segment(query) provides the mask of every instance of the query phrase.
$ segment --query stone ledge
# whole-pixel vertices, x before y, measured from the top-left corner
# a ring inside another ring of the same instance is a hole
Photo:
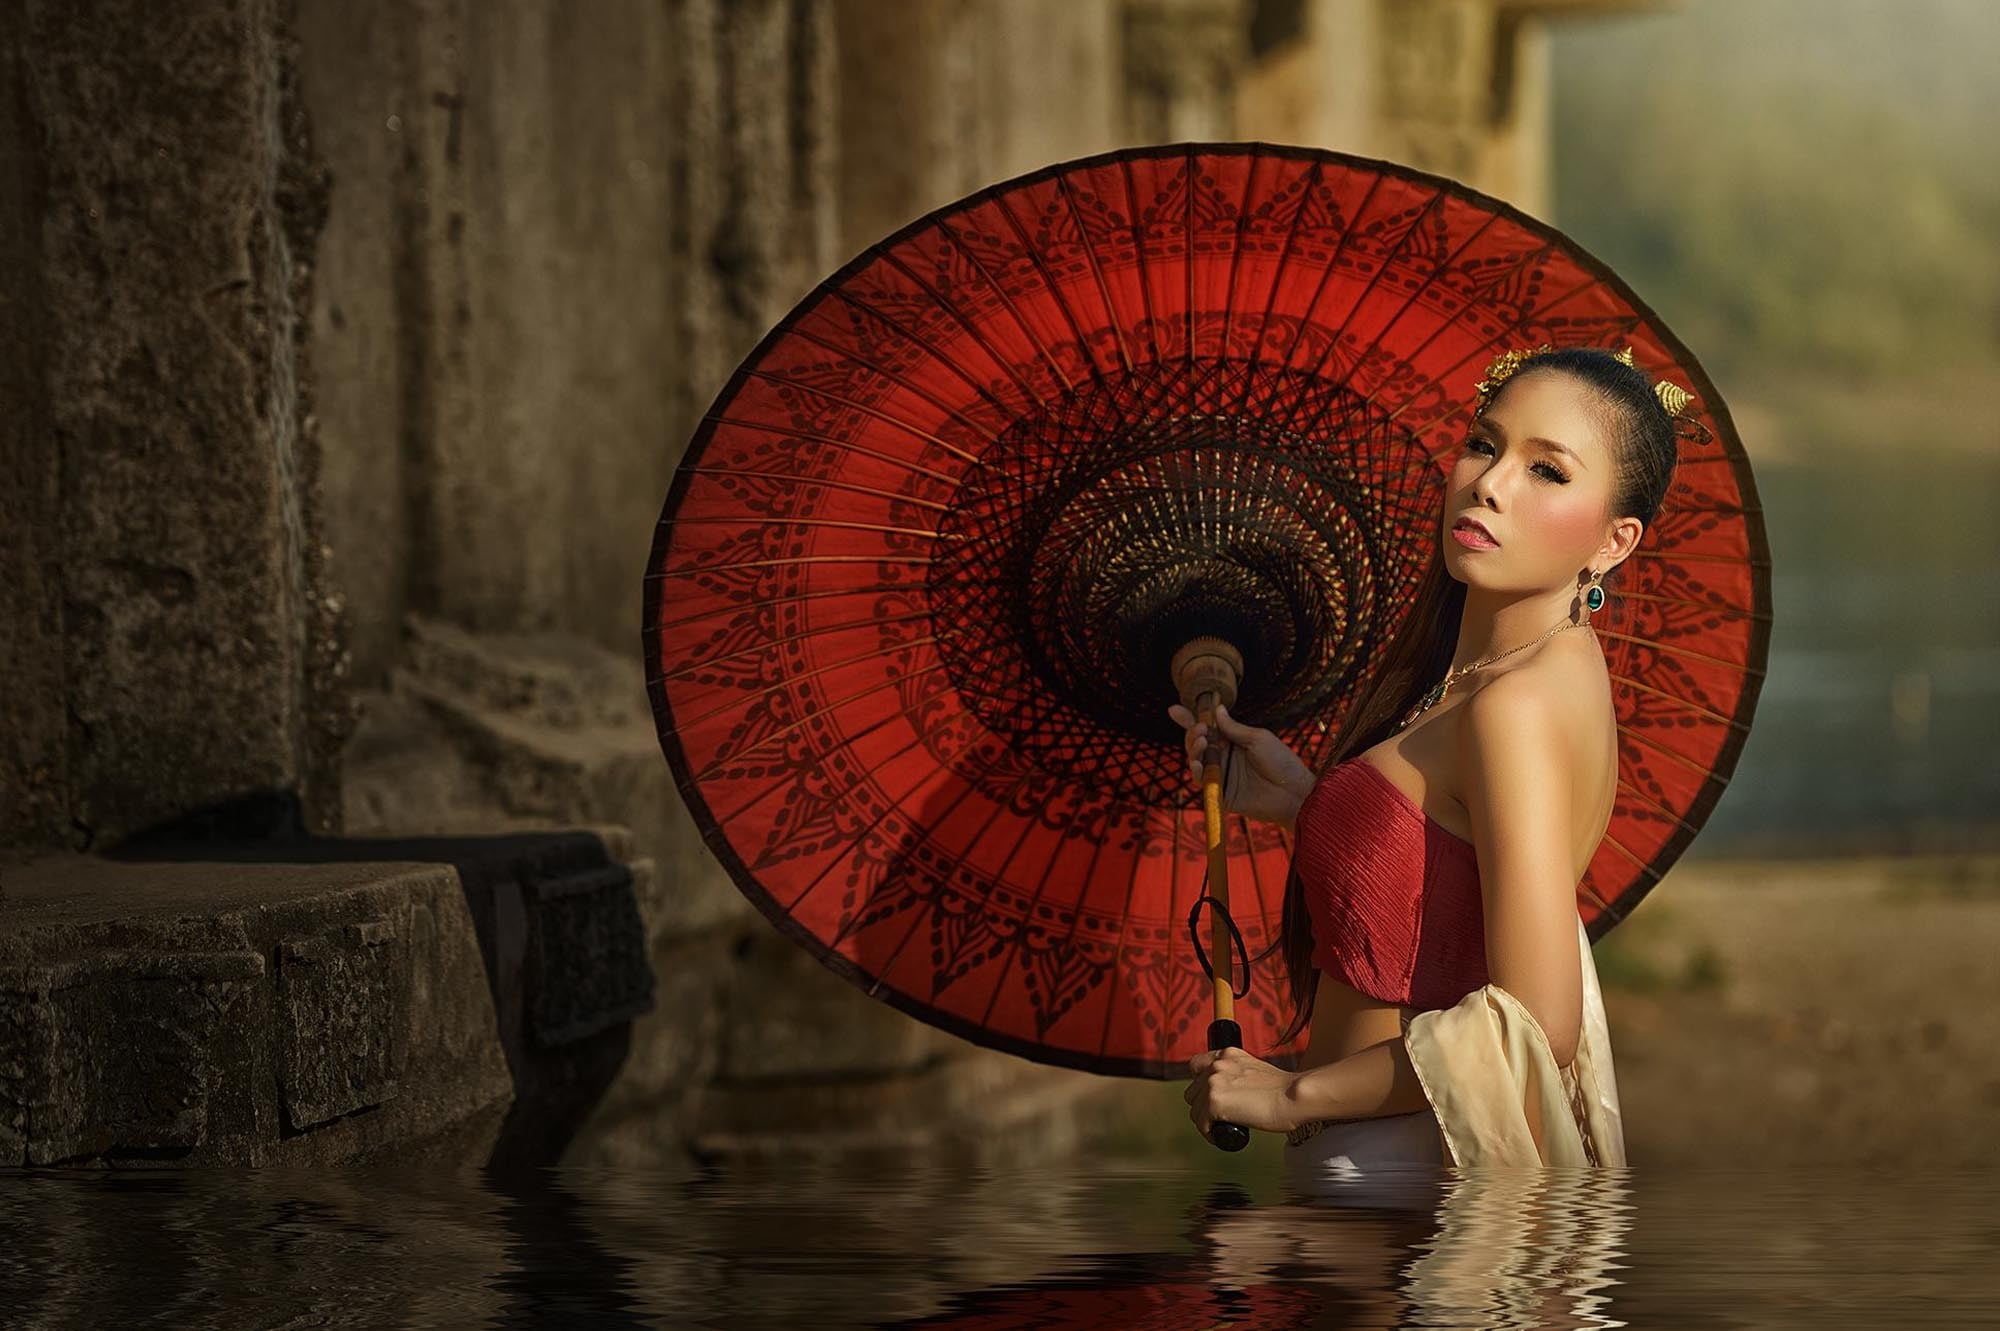
[[[526,1159],[561,1144],[529,1139],[541,1125],[588,1112],[561,1104],[567,1094],[594,1100],[618,1068],[631,1019],[651,1008],[654,980],[640,900],[654,891],[651,861],[620,862],[630,839],[620,827],[483,837],[340,840],[153,848],[146,859],[57,854],[9,870],[0,912],[0,1164],[244,1164],[322,1162],[380,1154],[480,1121],[500,1136],[477,1149]]]
[[[642,679],[629,659],[576,636],[556,633],[476,633],[439,618],[409,611],[404,617],[403,658],[398,671],[406,679],[429,680],[436,689],[493,714],[520,717],[538,729],[560,731],[623,730],[650,722],[650,709]]]
[[[437,830],[613,824],[629,829],[636,853],[652,858],[675,889],[648,923],[669,935],[693,936],[722,923],[749,921],[756,913],[708,851],[679,795],[661,751],[638,660],[569,634],[477,634],[420,614],[403,620],[405,660],[389,673],[389,691],[363,693],[360,722],[343,773],[348,833],[367,835],[429,834]]]

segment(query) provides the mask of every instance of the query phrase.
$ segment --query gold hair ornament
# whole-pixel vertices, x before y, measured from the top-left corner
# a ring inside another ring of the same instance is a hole
[[[1652,385],[1653,392],[1674,423],[1676,434],[1706,442],[1712,439],[1712,433],[1687,409],[1695,400],[1689,392],[1663,378]],[[1495,357],[1486,369],[1485,376],[1473,387],[1480,400],[1479,410],[1483,410],[1499,387],[1529,358],[1557,349],[1548,342],[1537,346],[1506,351]],[[1630,347],[1625,347],[1614,353],[1613,358],[1628,366],[1636,368]]]

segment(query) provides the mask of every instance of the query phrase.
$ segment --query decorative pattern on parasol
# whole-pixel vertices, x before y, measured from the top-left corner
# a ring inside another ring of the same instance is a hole
[[[1640,370],[1688,387],[1715,444],[1685,449],[1663,512],[1620,571],[1624,587],[1593,620],[1612,670],[1622,751],[1617,811],[1578,896],[1593,941],[1626,915],[1683,851],[1719,797],[1746,734],[1762,677],[1769,627],[1768,552],[1747,458],[1717,391],[1688,351],[1607,267],[1541,221],[1458,183],[1383,160],[1266,144],[1196,144],[1123,151],[1052,166],[941,208],[865,251],[809,293],[740,366],[703,420],[673,481],[646,571],[643,632],[647,679],[664,752],[709,847],[774,924],[866,991],[964,1038],[1044,1062],[1128,1075],[1178,1077],[1201,1049],[1213,986],[1182,923],[1205,890],[1204,809],[1188,786],[1169,660],[1195,638],[1222,638],[1243,660],[1232,715],[1276,731],[1312,765],[1336,738],[1325,729],[1372,670],[1436,544],[1441,491],[1485,365],[1500,350],[1542,343],[1630,348]],[[1252,956],[1275,942],[1291,840],[1280,828],[1227,817],[1232,912]],[[1273,1047],[1286,1011],[1277,984],[1250,985],[1237,1011],[1248,1049],[1289,1068],[1303,1047]]]

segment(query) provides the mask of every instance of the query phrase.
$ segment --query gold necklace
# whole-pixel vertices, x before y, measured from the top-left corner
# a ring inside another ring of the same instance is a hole
[[[1405,715],[1397,727],[1398,732],[1408,727],[1410,723],[1441,700],[1452,684],[1465,675],[1545,640],[1565,629],[1588,626],[1588,619],[1581,621],[1569,621],[1558,625],[1536,639],[1488,658],[1450,671],[1444,679],[1428,691],[1414,708]]]

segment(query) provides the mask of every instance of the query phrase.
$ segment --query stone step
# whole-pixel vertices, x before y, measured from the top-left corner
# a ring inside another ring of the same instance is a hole
[[[432,688],[489,711],[522,718],[560,731],[648,725],[650,709],[635,655],[615,653],[594,642],[567,634],[474,633],[442,620],[414,613],[405,615],[401,671],[427,682]]]
[[[361,731],[370,741],[350,751],[348,808],[366,812],[370,830],[408,832],[475,825],[482,816],[491,827],[613,824],[630,830],[635,852],[655,860],[667,884],[659,927],[673,934],[690,934],[749,919],[755,912],[708,850],[677,788],[648,714],[607,722],[586,710],[566,714],[578,724],[557,724],[546,710],[514,708],[474,670],[429,674],[400,667],[392,672],[390,692],[368,698]],[[489,647],[469,657],[483,668],[506,660],[500,648]],[[583,675],[566,688],[581,694],[596,667],[581,667]],[[559,673],[556,654],[538,657],[544,675]],[[462,648],[470,635],[452,631],[451,643]],[[397,797],[406,783],[413,794],[407,805]],[[596,647],[577,652],[587,659]]]
[[[10,869],[0,912],[0,1164],[218,1165],[332,1162],[388,1153],[477,1121],[489,1125],[475,1160],[506,1147],[519,1159],[562,1147],[565,1136],[507,1142],[539,1123],[576,1121],[625,1059],[628,1028],[652,1009],[655,978],[640,899],[654,895],[651,861],[622,861],[631,840],[622,828],[608,827],[470,838],[318,839],[256,844],[196,843],[143,860],[55,854]],[[529,1102],[537,1115],[490,1112]]]

